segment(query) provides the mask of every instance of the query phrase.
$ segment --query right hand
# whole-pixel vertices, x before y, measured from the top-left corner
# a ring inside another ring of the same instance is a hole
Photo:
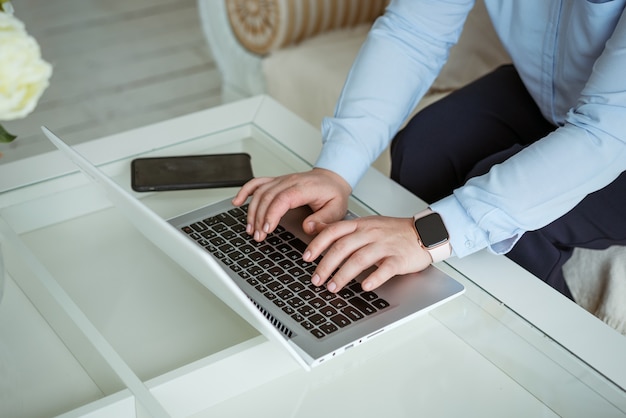
[[[303,230],[308,234],[313,234],[322,230],[326,224],[340,220],[346,215],[348,198],[352,190],[349,184],[340,176],[332,171],[320,168],[314,168],[308,172],[291,174],[277,177],[264,177],[252,179],[242,187],[232,201],[233,205],[238,206],[242,205],[248,197],[252,196],[249,206],[247,218],[247,233],[254,236],[255,241],[261,241],[278,226],[280,220],[287,211],[307,204],[314,212],[303,221]]]

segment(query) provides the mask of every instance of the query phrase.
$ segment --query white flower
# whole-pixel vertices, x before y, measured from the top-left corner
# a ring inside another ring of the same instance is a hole
[[[22,118],[34,110],[41,95],[48,86],[52,71],[50,64],[42,60],[39,46],[34,38],[28,35],[22,22],[10,14],[0,12],[0,121]]]

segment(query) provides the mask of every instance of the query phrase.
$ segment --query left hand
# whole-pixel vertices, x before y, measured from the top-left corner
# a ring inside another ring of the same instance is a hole
[[[378,266],[362,283],[363,289],[367,291],[375,289],[394,276],[421,271],[430,265],[432,260],[430,254],[419,245],[412,218],[397,218],[378,216],[372,216],[351,220],[346,220],[326,225],[310,243],[304,254],[304,261],[313,261],[327,250],[312,277],[312,282],[319,287],[327,281],[332,273],[338,269],[327,285],[328,291],[337,292],[360,273],[372,266]]]

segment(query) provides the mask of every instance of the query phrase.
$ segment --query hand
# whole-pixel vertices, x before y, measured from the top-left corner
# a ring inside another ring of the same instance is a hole
[[[328,291],[337,292],[351,280],[363,271],[373,266],[378,266],[362,283],[363,289],[367,291],[375,289],[395,275],[417,272],[426,268],[432,261],[430,254],[419,245],[412,218],[394,218],[378,216],[371,216],[329,224],[312,240],[304,254],[304,261],[313,261],[325,251],[327,251],[312,277],[313,284],[320,286],[327,281],[331,274],[336,272],[327,285]]]
[[[307,234],[317,233],[322,225],[342,219],[346,215],[348,198],[351,192],[351,187],[341,176],[329,170],[314,167],[311,171],[276,177],[255,178],[244,185],[233,199],[232,203],[237,206],[242,205],[248,197],[252,196],[249,206],[247,221],[247,233],[254,236],[255,241],[261,241],[276,228],[283,215],[290,209],[307,205],[315,212],[304,220],[302,227]]]

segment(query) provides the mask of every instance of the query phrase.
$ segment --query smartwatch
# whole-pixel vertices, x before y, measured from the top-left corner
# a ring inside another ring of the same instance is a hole
[[[428,209],[414,215],[414,225],[419,244],[430,253],[433,263],[444,260],[450,256],[452,252],[448,232],[442,219],[439,214]]]

